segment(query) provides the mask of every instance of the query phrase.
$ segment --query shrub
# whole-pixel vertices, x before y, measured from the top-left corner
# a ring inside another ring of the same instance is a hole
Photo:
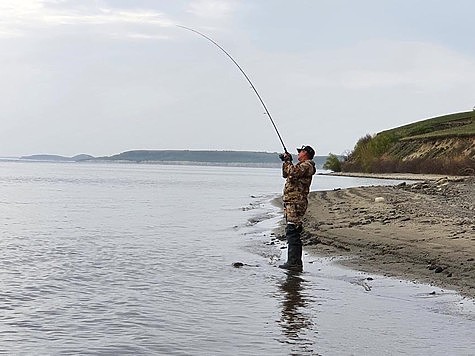
[[[323,166],[323,169],[331,170],[335,172],[341,172],[341,163],[338,157],[334,154],[330,153],[326,160],[326,161]]]
[[[379,157],[388,151],[395,142],[397,142],[397,138],[394,134],[386,133],[382,133],[374,136],[368,143],[371,154],[376,157]]]
[[[374,136],[368,134],[358,140],[353,151],[348,155],[348,159],[345,160],[341,168],[346,171],[360,171],[368,173],[373,172],[373,167],[384,154],[389,151],[392,146],[397,142],[397,138],[395,134],[387,132],[385,133],[381,133]]]

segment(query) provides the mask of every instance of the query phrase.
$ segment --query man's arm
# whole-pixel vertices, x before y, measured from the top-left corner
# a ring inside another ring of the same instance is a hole
[[[293,166],[292,162],[283,162],[282,167],[282,174],[283,178],[287,178],[289,176],[288,171],[289,173],[289,169],[288,166]]]

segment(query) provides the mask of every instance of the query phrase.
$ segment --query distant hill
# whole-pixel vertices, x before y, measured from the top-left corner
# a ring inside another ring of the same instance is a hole
[[[83,161],[87,160],[94,159],[94,157],[90,155],[86,154],[80,154],[72,157],[71,159],[75,161]]]
[[[475,111],[469,111],[446,115],[424,120],[388,130],[383,131],[373,136],[369,135],[361,138],[342,166],[343,171],[357,171],[378,173],[395,172],[428,173],[455,175],[475,175]]]
[[[275,154],[263,152],[251,152],[229,151],[202,151],[180,150],[135,150],[133,151],[128,151],[108,157],[101,157],[109,160],[132,161],[136,162],[167,161],[171,162],[178,161],[186,162],[227,163],[235,162],[246,163],[264,163],[275,162],[277,155]]]
[[[278,167],[282,164],[277,153],[242,151],[227,151],[187,150],[132,150],[110,156],[96,157],[84,154],[68,157],[57,155],[43,154],[24,156],[19,159],[23,160],[27,160],[57,162],[80,162],[91,161],[147,163],[173,164],[216,165],[239,166],[264,167]],[[322,168],[327,156],[316,156],[314,160],[318,168]],[[293,162],[297,162],[296,154]]]
[[[48,161],[53,162],[51,161],[62,162],[76,162],[94,159],[94,157],[90,155],[85,154],[81,154],[71,157],[67,157],[58,155],[42,154],[38,154],[36,155],[24,156],[20,157],[20,159],[25,160],[44,161]]]
[[[260,166],[280,166],[281,162],[277,153],[242,151],[226,151],[186,150],[132,150],[108,157],[99,157],[98,160],[115,161],[127,161],[139,163],[180,163],[185,164],[190,163],[199,164],[222,165],[237,165]],[[317,166],[322,166],[325,161],[326,157],[317,156],[315,159]]]

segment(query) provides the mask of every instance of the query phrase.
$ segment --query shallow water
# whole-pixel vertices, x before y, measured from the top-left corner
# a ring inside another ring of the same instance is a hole
[[[73,164],[0,162],[0,275],[0,352],[8,354],[140,354],[167,355],[227,354],[240,355],[370,355],[393,354],[470,355],[474,349],[475,306],[453,292],[372,275],[373,281],[361,273],[337,267],[331,260],[305,256],[305,273],[291,276],[276,267],[282,246],[269,245],[270,231],[280,219],[280,211],[268,202],[281,192],[283,182],[278,169],[102,164]],[[326,189],[376,183],[365,179],[318,176],[312,188]],[[236,261],[246,263],[241,269],[231,266]]]

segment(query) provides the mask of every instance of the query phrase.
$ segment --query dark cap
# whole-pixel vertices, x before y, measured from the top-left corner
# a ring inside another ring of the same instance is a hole
[[[313,159],[315,154],[315,153],[314,149],[310,146],[303,145],[301,148],[297,148],[297,151],[300,153],[302,150],[307,152],[310,159]]]

